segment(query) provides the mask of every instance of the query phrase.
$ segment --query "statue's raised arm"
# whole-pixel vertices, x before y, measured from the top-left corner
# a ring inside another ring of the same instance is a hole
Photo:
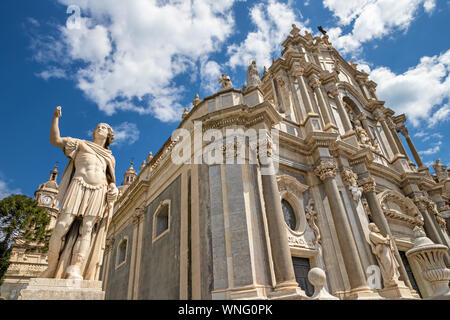
[[[55,146],[62,148],[63,148],[65,140],[64,138],[61,138],[59,128],[59,118],[63,117],[62,116],[62,113],[61,108],[59,105],[55,110],[53,114],[52,125],[51,124],[50,135],[50,143]]]

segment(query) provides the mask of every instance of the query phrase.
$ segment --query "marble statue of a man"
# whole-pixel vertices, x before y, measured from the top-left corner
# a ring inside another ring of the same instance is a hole
[[[114,138],[114,132],[110,126],[102,123],[97,126],[93,133],[93,142],[68,137],[62,138],[59,131],[59,119],[61,115],[61,109],[59,106],[54,113],[50,133],[50,144],[62,148],[65,155],[69,158],[69,162],[61,178],[58,197],[61,204],[58,218],[49,243],[48,262],[48,268],[40,276],[44,278],[98,280],[99,272],[103,256],[105,239],[108,225],[110,221],[114,202],[117,198],[118,192],[115,183],[115,160],[109,147]]]
[[[379,264],[384,285],[386,288],[398,285],[400,274],[398,270],[399,266],[395,258],[393,250],[394,250],[389,236],[384,237],[378,228],[375,223],[370,223],[369,226],[370,233],[369,234],[369,241],[372,251],[376,257]]]

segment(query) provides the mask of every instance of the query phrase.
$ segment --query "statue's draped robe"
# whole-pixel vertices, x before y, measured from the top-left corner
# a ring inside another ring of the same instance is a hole
[[[89,250],[81,269],[81,274],[84,280],[98,280],[100,268],[102,263],[106,234],[111,212],[110,208],[106,201],[107,185],[97,186],[91,186],[78,178],[73,178],[75,171],[75,160],[82,143],[84,148],[88,149],[94,153],[102,162],[106,164],[106,175],[108,183],[115,183],[115,160],[110,150],[104,148],[92,142],[72,138],[68,138],[63,150],[65,155],[69,158],[69,162],[61,177],[61,183],[59,188],[58,199],[61,203],[60,214],[73,214],[77,217],[72,224],[65,238],[59,257],[55,278],[67,278],[67,268],[72,264],[72,259],[74,248],[81,233],[82,219],[85,216],[96,216],[97,219],[92,232]]]
[[[387,239],[380,234],[375,232],[370,232],[369,237],[372,251],[377,258],[381,271],[382,276],[385,287],[388,287],[396,285],[398,281],[400,275],[398,269],[399,265],[393,253],[392,243],[387,244],[383,242]]]

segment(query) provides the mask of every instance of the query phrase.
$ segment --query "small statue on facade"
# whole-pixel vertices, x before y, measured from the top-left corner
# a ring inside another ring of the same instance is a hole
[[[356,133],[359,139],[361,145],[369,147],[372,147],[372,144],[370,139],[366,131],[361,127],[357,125],[355,128]]]
[[[320,245],[321,243],[321,238],[320,231],[317,225],[318,223],[317,213],[314,208],[315,204],[313,199],[310,199],[306,208],[306,218],[308,222],[309,225],[313,231],[315,237],[313,241],[314,245]]]
[[[195,107],[201,103],[201,98],[200,100],[199,94],[196,94],[193,102],[193,106]]]
[[[224,74],[222,74],[221,78],[218,79],[219,84],[221,84],[223,89],[227,88],[231,88],[233,85],[231,81],[230,77]]]
[[[378,228],[375,223],[370,223],[368,227],[370,231],[369,236],[369,243],[371,247],[373,253],[376,257],[380,268],[383,279],[384,286],[385,288],[392,287],[398,285],[400,274],[398,270],[399,265],[394,255],[394,250],[392,240],[388,234],[386,237],[383,236]]]
[[[247,71],[247,88],[256,87],[260,85],[260,74],[258,70],[256,65],[256,61],[252,61],[252,62],[248,68]]]
[[[449,176],[448,175],[447,170],[445,165],[441,163],[439,159],[436,159],[435,164],[434,162],[433,167],[439,182],[446,180]]]

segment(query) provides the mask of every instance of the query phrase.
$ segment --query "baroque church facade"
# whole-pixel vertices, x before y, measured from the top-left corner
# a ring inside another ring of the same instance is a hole
[[[416,246],[425,243],[438,253],[441,278],[448,278],[449,254],[450,181],[446,167],[436,162],[434,176],[423,163],[405,125],[406,115],[397,115],[377,98],[375,83],[351,61],[346,62],[329,42],[327,36],[315,37],[306,32],[303,36],[294,24],[292,31],[284,42],[281,56],[260,76],[254,62],[248,67],[246,87],[234,89],[228,76],[222,75],[222,90],[202,100],[197,95],[191,110],[185,110],[178,128],[187,130],[192,138],[198,130],[216,129],[224,133],[228,129],[279,129],[276,152],[270,159],[279,168],[275,175],[263,175],[261,164],[207,164],[200,162],[174,164],[170,154],[181,144],[188,144],[193,159],[199,149],[206,148],[213,143],[205,139],[199,146],[188,139],[169,139],[157,153],[142,163],[139,173],[131,166],[126,173],[108,233],[101,277],[107,299],[307,299],[314,294],[309,269],[320,268],[325,272],[324,289],[339,299],[413,299],[432,297],[435,287],[426,272],[429,268],[418,258]],[[223,147],[224,157],[234,160],[237,141]],[[378,284],[370,285],[370,276],[378,276]],[[242,140],[252,151],[248,138]],[[407,148],[414,158],[409,158]]]
[[[446,167],[436,161],[433,175],[423,163],[405,125],[406,115],[397,115],[377,98],[375,83],[351,61],[345,61],[330,43],[326,35],[314,37],[308,32],[302,34],[294,24],[292,30],[284,42],[281,57],[260,75],[254,62],[247,69],[247,84],[241,89],[233,88],[230,78],[222,75],[222,90],[202,100],[197,95],[190,111],[186,109],[179,127],[193,137],[213,129],[224,133],[229,129],[237,131],[236,140],[220,149],[228,162],[208,164],[202,161],[202,151],[221,141],[202,139],[200,145],[193,139],[169,139],[154,156],[150,153],[137,172],[132,164],[125,174],[107,236],[101,276],[105,299],[143,300],[152,299],[308,299],[320,296],[320,292],[325,291],[340,299],[418,299],[436,296],[439,280],[444,292],[450,278],[449,259],[450,180]],[[251,129],[277,133],[277,137],[266,135],[268,162],[236,162],[239,143],[247,148],[246,160],[256,151],[249,139],[238,134]],[[58,187],[55,181],[41,185],[35,197],[53,214],[57,209],[53,192]],[[193,162],[175,164],[172,154],[184,146]],[[428,255],[435,257],[432,266],[420,258]],[[263,174],[267,166],[275,174]]]

